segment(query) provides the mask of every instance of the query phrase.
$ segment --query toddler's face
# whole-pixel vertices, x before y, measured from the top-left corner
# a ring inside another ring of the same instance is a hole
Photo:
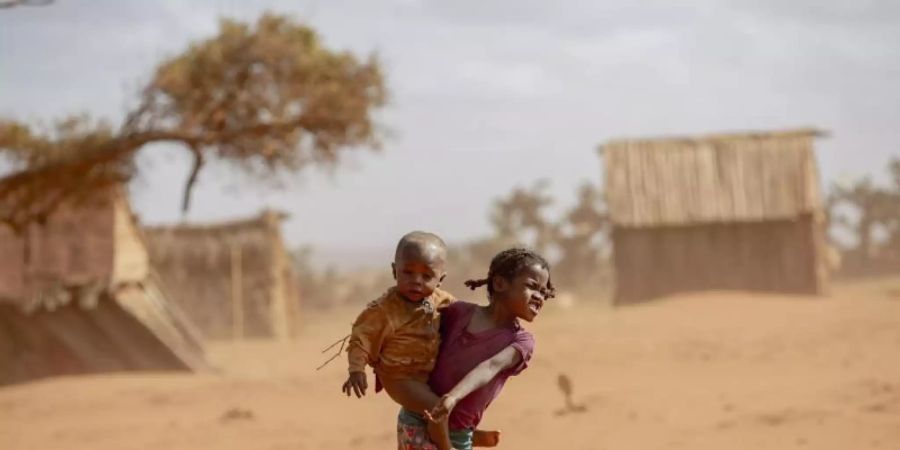
[[[425,255],[399,255],[393,265],[394,275],[396,280],[399,293],[409,300],[419,302],[429,297],[440,284],[445,274],[444,269],[444,261],[440,258],[429,258]]]

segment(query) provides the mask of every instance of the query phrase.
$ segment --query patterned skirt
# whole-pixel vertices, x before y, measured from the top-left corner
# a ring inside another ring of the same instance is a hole
[[[398,418],[397,432],[398,434],[398,450],[437,450],[437,446],[429,440],[426,427],[427,423],[423,416],[401,408]],[[472,450],[472,430],[450,430],[450,439],[452,447],[457,450]]]

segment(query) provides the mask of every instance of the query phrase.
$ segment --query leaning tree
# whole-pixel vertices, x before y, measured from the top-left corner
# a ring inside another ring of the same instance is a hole
[[[279,15],[265,14],[252,25],[224,19],[216,36],[193,44],[181,54],[160,63],[121,124],[117,126],[82,115],[72,115],[45,128],[0,118],[0,157],[7,163],[8,175],[0,181],[0,221],[18,231],[30,223],[45,220],[61,202],[85,198],[110,185],[130,181],[141,169],[135,162],[136,153],[150,144],[165,142],[178,144],[192,155],[193,166],[184,184],[182,210],[188,210],[192,188],[204,166],[211,160],[224,161],[262,180],[310,166],[336,166],[344,152],[365,148],[378,148],[379,138],[373,116],[375,110],[386,102],[386,91],[380,66],[374,55],[361,59],[347,51],[336,51],[325,47],[313,29]]]

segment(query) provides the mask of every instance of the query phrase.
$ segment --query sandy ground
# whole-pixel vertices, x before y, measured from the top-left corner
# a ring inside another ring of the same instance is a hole
[[[504,431],[502,448],[517,449],[900,449],[900,279],[837,286],[830,297],[812,298],[716,293],[678,297],[639,306],[613,310],[594,304],[548,306],[531,328],[538,338],[537,353],[529,370],[511,382],[486,415],[484,426]],[[212,345],[209,356],[223,369],[220,374],[144,374],[61,378],[0,389],[0,446],[3,450],[250,449],[394,449],[396,407],[382,394],[361,400],[342,398],[339,388],[345,368],[342,359],[316,373],[315,367],[326,358],[318,350],[344,334],[355,312],[344,310],[312,317],[301,340],[288,344],[257,342]],[[564,413],[556,377],[563,372],[574,381],[575,400],[587,408],[583,413]]]

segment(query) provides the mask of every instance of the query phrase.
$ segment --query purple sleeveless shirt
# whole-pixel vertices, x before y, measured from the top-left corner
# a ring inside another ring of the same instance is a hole
[[[471,333],[467,330],[470,320],[478,305],[461,301],[452,304],[441,312],[441,347],[435,366],[430,375],[429,384],[434,392],[439,396],[446,394],[473,369],[482,362],[492,357],[508,346],[512,346],[521,354],[521,362],[516,366],[502,371],[490,382],[459,401],[449,417],[449,428],[455,430],[476,428],[489,404],[498,396],[508,377],[516,375],[526,368],[534,349],[535,343],[532,334],[526,331],[517,323],[511,327],[487,330],[479,333]]]

